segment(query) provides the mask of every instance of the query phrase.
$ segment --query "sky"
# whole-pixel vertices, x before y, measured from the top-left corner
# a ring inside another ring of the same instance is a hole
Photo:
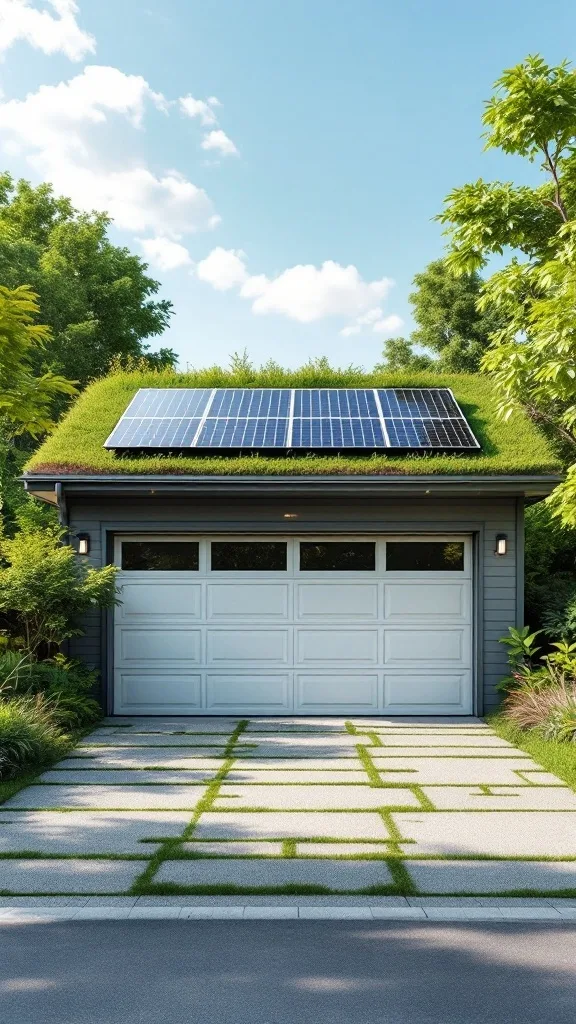
[[[151,346],[168,345],[178,351],[181,369],[227,363],[231,353],[245,350],[257,365],[271,359],[291,368],[323,355],[335,365],[375,365],[387,337],[409,333],[413,326],[409,298],[413,276],[443,252],[445,240],[434,218],[451,188],[479,178],[533,182],[538,171],[513,158],[482,150],[482,108],[500,71],[539,51],[550,64],[574,56],[576,9],[573,0],[547,0],[545,18],[540,0],[486,0],[480,5],[455,0],[289,0],[0,0],[0,130],[1,166],[34,182],[49,180],[80,209],[105,209],[112,217],[111,238],[143,256],[174,308],[171,328]]]

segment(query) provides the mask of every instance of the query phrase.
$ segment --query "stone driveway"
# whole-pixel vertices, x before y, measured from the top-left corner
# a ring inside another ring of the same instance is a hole
[[[74,753],[0,807],[0,895],[217,896],[249,894],[403,896],[576,895],[576,793],[476,719],[253,719],[137,719],[110,719],[82,741]]]

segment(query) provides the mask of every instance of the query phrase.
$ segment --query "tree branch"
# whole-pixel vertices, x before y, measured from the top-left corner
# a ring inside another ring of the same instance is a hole
[[[557,171],[557,163],[559,155],[558,149],[555,151],[554,158],[551,157],[547,143],[542,147],[546,158],[545,165],[551,174],[555,184],[555,201],[545,201],[548,205],[552,205],[560,214],[564,223],[568,223],[568,217],[562,200],[560,182]]]

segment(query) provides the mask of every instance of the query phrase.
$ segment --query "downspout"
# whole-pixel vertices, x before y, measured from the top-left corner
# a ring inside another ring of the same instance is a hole
[[[58,520],[59,524],[66,532],[66,538],[69,539],[69,522],[68,509],[64,489],[61,482],[56,482],[55,487],[55,491],[58,514]]]

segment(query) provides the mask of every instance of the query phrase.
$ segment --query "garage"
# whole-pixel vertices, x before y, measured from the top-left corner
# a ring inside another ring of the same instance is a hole
[[[473,711],[472,536],[463,534],[323,536],[218,535],[201,537],[180,532],[172,534],[118,534],[114,540],[114,559],[119,568],[120,601],[114,613],[114,714],[266,715],[301,714],[412,714],[467,715]]]

